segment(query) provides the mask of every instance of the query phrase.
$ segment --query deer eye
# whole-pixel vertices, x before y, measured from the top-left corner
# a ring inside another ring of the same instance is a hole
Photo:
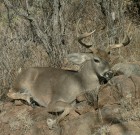
[[[101,62],[97,59],[94,59],[94,62],[99,63]]]

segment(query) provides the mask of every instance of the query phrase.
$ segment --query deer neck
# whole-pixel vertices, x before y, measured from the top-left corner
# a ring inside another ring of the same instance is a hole
[[[96,73],[93,68],[92,63],[91,61],[87,61],[84,63],[83,64],[80,69],[79,73],[82,79],[83,85],[86,90],[92,90],[100,86],[98,77],[97,77]]]

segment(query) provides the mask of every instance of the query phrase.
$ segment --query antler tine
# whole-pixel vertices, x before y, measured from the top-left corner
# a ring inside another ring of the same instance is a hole
[[[126,34],[125,34],[124,38],[122,42],[123,43],[112,45],[111,44],[109,48],[112,49],[123,47],[123,46],[127,46],[130,42],[131,41],[128,35]],[[127,33],[128,32],[132,23],[130,23],[127,29]]]
[[[121,48],[119,47],[127,46],[130,42],[131,41],[129,37],[127,36],[129,35],[125,35],[125,36],[122,43],[118,44],[111,45],[110,48],[110,49]]]
[[[78,36],[77,39],[78,37],[78,42],[82,45],[86,47],[91,47],[93,45],[89,45],[82,42],[82,38],[83,39],[91,35],[96,31],[94,29],[94,31],[87,33],[89,32],[85,32],[85,33]]]
[[[79,21],[80,23],[81,18],[80,18],[77,23],[76,30],[78,42],[82,45],[88,48],[92,46],[93,45],[89,45],[82,42],[82,38],[83,39],[91,35],[96,31],[94,29],[93,31],[88,33],[88,32],[83,33],[85,34],[79,34],[78,31]]]

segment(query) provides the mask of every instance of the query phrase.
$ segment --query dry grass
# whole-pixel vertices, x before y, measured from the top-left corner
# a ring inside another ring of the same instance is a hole
[[[110,129],[109,125],[105,125],[101,127],[96,131],[95,132],[95,133],[91,135],[109,135]]]
[[[33,121],[30,116],[26,109],[22,110],[20,110],[20,111],[16,113],[15,117],[11,118],[9,122],[9,123],[11,130],[17,130],[21,128],[23,129],[24,133],[25,134],[29,129],[30,131],[30,127],[33,125]]]
[[[140,103],[139,99],[135,100],[137,99],[132,99],[132,97],[128,95],[124,100],[124,97],[121,101],[121,105],[120,110],[121,117],[120,121],[128,121],[126,122],[133,121],[139,121],[140,119]]]

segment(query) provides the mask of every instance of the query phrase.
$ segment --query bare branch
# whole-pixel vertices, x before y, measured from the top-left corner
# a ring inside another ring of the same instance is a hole
[[[49,39],[47,35],[48,34],[46,34],[42,31],[38,25],[38,24],[35,18],[30,14],[28,14],[28,12],[22,9],[18,9],[12,5],[9,1],[10,0],[4,0],[4,3],[10,8],[15,11],[15,13],[21,17],[23,17],[31,22],[36,32],[36,33],[38,36],[42,41],[44,45],[44,47],[43,45],[44,49],[48,52],[48,54],[52,51],[50,46],[49,43]],[[29,7],[28,0],[26,0],[27,7],[28,9],[26,10],[29,10]]]
[[[4,0],[5,5],[6,5],[10,8],[15,11],[16,14],[27,19],[31,19],[28,15],[28,14],[25,10],[21,9],[20,10],[13,6],[8,0]]]

